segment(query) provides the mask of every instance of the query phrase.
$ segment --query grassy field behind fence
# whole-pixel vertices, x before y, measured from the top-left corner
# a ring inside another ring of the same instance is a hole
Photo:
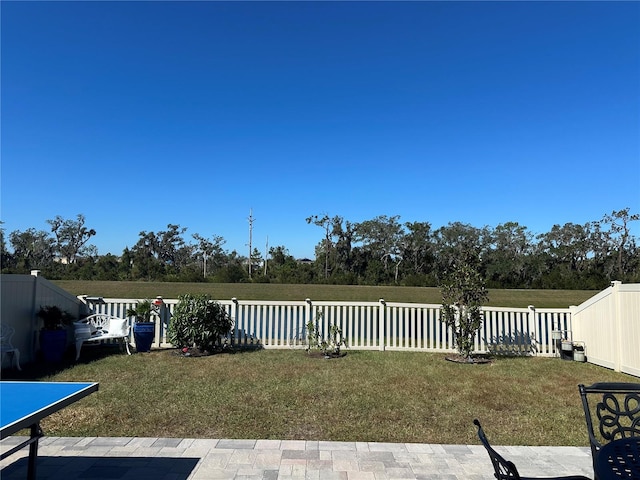
[[[346,357],[335,359],[314,358],[299,350],[257,350],[187,358],[177,355],[176,350],[161,350],[128,356],[111,347],[86,347],[77,366],[71,361],[57,372],[25,371],[19,377],[58,381],[100,381],[99,391],[43,421],[42,425],[48,436],[131,436],[212,438],[288,439],[469,444],[478,443],[472,421],[476,417],[482,421],[493,444],[532,445],[587,445],[587,437],[577,384],[604,381],[639,381],[633,377],[589,364],[550,358],[498,358],[486,365],[463,365],[446,361],[443,354],[408,352],[347,351]]]
[[[75,295],[85,295],[113,298],[154,298],[158,295],[168,298],[175,298],[184,293],[209,293],[217,300],[227,300],[235,297],[241,300],[267,300],[302,301],[308,298],[318,301],[322,300],[345,301],[377,301],[382,298],[389,302],[405,302],[435,304],[441,304],[440,288],[430,287],[364,286],[285,284],[234,284],[200,283],[142,282],[80,281],[55,281],[54,283]],[[576,290],[555,290],[491,289],[487,306],[526,308],[529,304],[539,308],[566,308],[572,305],[578,305],[599,292],[598,291]]]

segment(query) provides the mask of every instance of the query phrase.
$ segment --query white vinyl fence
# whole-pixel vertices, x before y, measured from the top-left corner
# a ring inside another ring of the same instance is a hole
[[[21,363],[29,363],[35,360],[36,353],[39,349],[39,332],[43,322],[36,316],[41,306],[56,305],[78,318],[86,308],[79,299],[42,277],[38,276],[39,271],[33,271],[31,275],[2,275],[0,283],[0,318],[3,324],[11,326],[15,331],[12,340],[13,347],[19,349]],[[9,356],[2,354],[2,366],[9,366]]]
[[[386,302],[344,302],[303,300],[299,301],[258,301],[233,299],[219,300],[234,321],[233,333],[227,341],[240,346],[259,346],[265,349],[306,347],[307,323],[312,320],[320,332],[328,332],[329,325],[339,326],[350,349],[359,350],[447,352],[455,352],[453,333],[440,320],[440,305]],[[553,309],[483,307],[484,321],[475,339],[475,352],[516,355],[559,356],[559,341],[553,338],[552,332],[561,331],[563,338],[584,345],[588,362],[640,377],[640,284],[613,282],[611,286],[577,307]],[[41,305],[55,304],[79,317],[92,313],[105,313],[124,318],[128,309],[136,304],[139,299],[127,299],[74,296],[34,273],[30,275],[2,275],[0,303],[2,322],[16,329],[12,344],[20,350],[23,363],[35,361],[38,348],[38,332],[42,323],[35,315]],[[167,330],[178,299],[165,299],[157,322],[154,348],[169,348]]]
[[[266,349],[283,348],[306,348],[307,324],[311,320],[319,331],[327,333],[331,324],[340,327],[348,348],[356,350],[455,352],[453,332],[440,321],[440,305],[387,302],[381,299],[377,302],[299,301],[242,301],[234,298],[230,300],[219,300],[235,323],[229,342],[239,346],[259,346]],[[555,330],[571,331],[571,317],[569,309],[551,309],[483,307],[484,321],[476,336],[475,353],[497,353],[524,355],[553,356],[556,352],[551,332]],[[138,300],[113,298],[95,299],[80,297],[93,313],[104,313],[125,318],[127,310],[135,305]],[[178,300],[164,299],[156,331],[155,347],[171,347],[166,331]]]
[[[619,282],[612,282],[611,286],[580,305],[571,309],[574,327],[573,334],[575,339],[584,341],[586,355],[589,362],[640,377],[640,284],[623,284]]]

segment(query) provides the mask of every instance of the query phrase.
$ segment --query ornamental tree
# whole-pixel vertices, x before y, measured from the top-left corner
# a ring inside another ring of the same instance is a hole
[[[456,347],[460,355],[468,362],[472,362],[471,353],[473,349],[476,332],[482,324],[483,316],[481,309],[482,304],[488,300],[488,294],[484,282],[472,258],[463,259],[455,263],[447,282],[441,286],[442,300],[441,315],[440,320],[452,329]]]

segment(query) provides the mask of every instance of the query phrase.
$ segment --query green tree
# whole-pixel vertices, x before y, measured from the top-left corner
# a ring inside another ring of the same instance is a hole
[[[407,259],[406,270],[411,277],[418,278],[422,276],[426,277],[433,274],[434,266],[434,252],[433,235],[431,231],[431,224],[427,222],[406,222],[405,226],[407,230],[403,240],[404,252],[403,256]]]
[[[628,272],[627,263],[628,256],[625,249],[630,242],[634,248],[635,244],[630,236],[629,223],[640,220],[640,214],[630,214],[630,209],[626,208],[618,211],[614,211],[609,215],[605,215],[601,221],[601,224],[610,226],[606,237],[609,242],[611,249],[615,252],[616,262],[616,268],[618,279],[623,280]]]
[[[164,278],[165,270],[163,262],[158,258],[157,253],[158,249],[156,236],[154,232],[149,232],[143,231],[139,233],[140,237],[138,241],[131,249],[129,254],[132,279],[160,280]]]
[[[181,268],[189,264],[191,260],[193,248],[185,243],[183,235],[187,230],[187,228],[172,224],[167,224],[167,231],[159,231],[156,235],[155,245],[156,249],[155,253],[158,259],[162,261],[166,267],[170,268],[173,273],[180,273]]]
[[[554,225],[550,231],[544,234],[538,235],[538,243],[537,247],[538,255],[542,256],[543,263],[545,270],[542,274],[542,286],[546,288],[585,288],[584,279],[587,275],[592,244],[591,238],[591,223],[581,225],[567,222],[564,226]]]
[[[532,288],[530,283],[532,275],[529,266],[533,248],[533,235],[524,227],[515,222],[507,222],[496,227],[489,233],[490,245],[484,260],[488,280],[491,286],[498,288],[514,288],[523,287]]]
[[[0,220],[0,270],[4,271],[12,266],[13,260],[12,256],[9,252],[7,248],[5,237],[5,229],[1,226],[5,223]]]
[[[355,232],[354,225],[348,221],[344,222],[343,218],[339,216],[335,216],[332,220],[332,229],[331,234],[335,241],[335,273],[340,275],[343,280],[351,278],[353,271],[353,267],[352,246],[354,239]]]
[[[298,283],[299,277],[298,275],[299,265],[295,258],[289,254],[288,250],[283,246],[277,246],[269,248],[269,257],[267,275],[270,281],[274,281],[280,283]]]
[[[385,214],[366,221],[356,224],[355,229],[356,237],[356,241],[362,243],[363,249],[368,252],[382,263],[385,275],[388,279],[398,283],[398,276],[400,265],[403,261],[404,241],[404,232],[402,226],[399,222],[400,216],[387,217]],[[389,266],[393,263],[393,273]]]
[[[208,272],[214,272],[223,265],[224,252],[222,246],[225,242],[222,236],[214,235],[209,239],[204,237],[196,233],[191,236],[198,242],[195,248],[195,251],[202,260],[202,264],[203,277],[207,277]]]
[[[93,269],[96,280],[102,280],[115,281],[120,280],[120,263],[115,255],[107,254],[99,257],[96,261]]]
[[[85,227],[85,218],[83,214],[78,214],[76,220],[67,219],[57,216],[51,220],[47,220],[51,227],[51,231],[55,238],[55,250],[58,256],[68,264],[72,264],[76,263],[78,256],[89,254],[97,255],[96,247],[86,245],[90,238],[96,235],[96,230]]]
[[[460,259],[464,258],[474,262],[472,266],[480,271],[481,265],[480,261],[486,249],[486,244],[488,235],[488,231],[487,227],[481,228],[474,227],[468,224],[458,222],[454,222],[440,228],[434,233],[434,238],[436,262],[436,275],[439,283],[445,278],[454,266],[459,263]]]
[[[234,250],[227,255],[226,256],[225,263],[216,272],[213,276],[213,281],[220,283],[241,283],[249,281],[248,273],[245,267],[246,257],[240,255]]]
[[[254,247],[251,253],[251,258],[246,260],[251,263],[251,267],[250,271],[253,272],[257,272],[259,269],[259,265],[263,264],[263,260],[262,255],[258,249]]]
[[[482,324],[483,316],[481,309],[482,304],[488,300],[488,294],[483,280],[477,268],[478,260],[471,254],[462,257],[455,262],[447,283],[443,284],[441,288],[442,298],[441,319],[453,332],[456,346],[460,355],[467,361],[472,361],[471,354],[473,350],[476,332]]]
[[[39,269],[45,271],[52,268],[55,250],[54,241],[47,232],[30,228],[23,232],[17,230],[10,233],[9,240],[13,249],[17,272],[26,273],[33,269]]]
[[[156,233],[143,231],[139,233],[140,238],[131,250],[133,261],[132,274],[134,278],[145,278],[149,280],[159,280],[171,275],[173,279],[180,278],[182,271],[192,263],[194,247],[186,244],[182,235],[188,230],[177,225],[167,224],[167,230]]]

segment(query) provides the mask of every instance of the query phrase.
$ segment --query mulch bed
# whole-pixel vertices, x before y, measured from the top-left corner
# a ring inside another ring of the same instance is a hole
[[[226,344],[220,347],[216,347],[213,351],[203,350],[194,347],[188,348],[176,349],[172,354],[184,357],[204,357],[214,355],[214,354],[231,352],[234,350],[233,347],[227,346]]]
[[[452,362],[456,363],[473,365],[478,364],[488,364],[492,363],[491,359],[486,357],[478,356],[473,356],[469,358],[464,357],[460,355],[451,355],[445,357],[446,360]]]
[[[307,355],[312,358],[328,359],[341,358],[345,356],[346,356],[346,352],[342,352],[338,354],[334,353],[329,353],[331,354],[325,355],[324,353],[317,351],[310,351],[306,353],[308,354]]]

